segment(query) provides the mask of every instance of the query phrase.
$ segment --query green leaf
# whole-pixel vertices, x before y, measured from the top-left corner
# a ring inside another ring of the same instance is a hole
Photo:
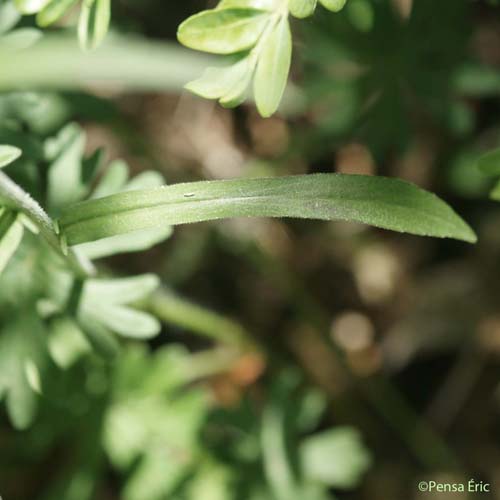
[[[93,260],[107,257],[119,254],[145,251],[160,243],[172,235],[172,228],[168,226],[167,227],[151,228],[114,236],[96,241],[82,244],[75,247],[75,250],[82,253],[89,259]]]
[[[334,12],[338,12],[343,9],[343,8],[347,2],[347,0],[319,0],[320,3],[327,9]]]
[[[84,153],[85,143],[85,135],[79,126],[74,124],[69,124],[61,130],[57,136],[46,143],[46,149],[50,158],[55,157],[48,171],[48,195],[49,205],[51,209],[59,209],[68,204],[78,201],[84,196],[86,189],[82,177],[82,158]]]
[[[33,28],[22,28],[14,30],[8,33],[2,37],[2,45],[9,48],[14,51],[18,50],[22,50],[30,47],[36,43],[42,37],[42,33],[40,30]]]
[[[247,63],[244,68],[244,72],[240,75],[240,79],[235,84],[230,91],[229,91],[220,98],[219,103],[226,108],[236,107],[244,101],[247,96],[247,92],[255,67],[255,58],[249,58]]]
[[[76,361],[91,350],[90,346],[84,335],[73,319],[68,317],[56,317],[50,323],[50,329],[48,339],[48,349],[52,358],[59,367],[66,369],[73,365]]]
[[[285,89],[290,68],[292,49],[292,41],[289,23],[287,17],[282,17],[263,42],[264,47],[259,57],[254,82],[254,91],[257,108],[260,114],[264,117],[269,117],[277,110]]]
[[[79,315],[77,323],[85,337],[85,338],[95,351],[98,354],[102,357],[110,360],[116,358],[119,352],[120,348],[119,344],[114,335],[106,328],[97,321],[86,315]]]
[[[8,414],[13,425],[18,429],[26,429],[34,419],[37,407],[37,396],[30,384],[30,379],[34,382],[32,375],[48,362],[48,352],[45,343],[46,332],[35,311],[30,308],[20,312],[20,317],[11,316],[8,323],[0,331],[0,399],[4,394]]]
[[[420,235],[453,238],[470,242],[477,241],[474,232],[449,206],[434,195],[404,181],[381,177],[335,174],[316,174],[306,176],[199,182],[173,185],[151,190],[127,192],[96,200],[84,202],[73,206],[64,211],[59,223],[70,245],[82,243],[142,229],[166,225],[173,225],[235,217],[292,217],[310,219],[356,221],[387,229]]]
[[[300,451],[301,463],[304,475],[309,480],[323,483],[328,486],[345,489],[355,488],[361,477],[371,465],[371,457],[362,442],[358,432],[352,428],[345,427],[327,431],[309,437],[301,444]]]
[[[91,50],[97,48],[101,43],[105,37],[109,28],[111,13],[111,9],[110,0],[84,0],[78,26],[78,34],[81,47],[87,50]]]
[[[141,300],[153,292],[159,285],[159,281],[157,276],[152,274],[144,274],[144,275],[118,279],[107,280],[103,279],[87,281],[84,288],[84,302],[107,302],[108,304],[117,305],[129,304]]]
[[[0,211],[0,274],[2,273],[10,259],[14,254],[18,247],[22,239],[24,231],[22,221],[21,223],[19,215],[14,212],[8,210]]]
[[[251,75],[251,63],[249,58],[245,57],[231,66],[223,67],[211,67],[207,68],[202,76],[198,79],[188,83],[185,88],[202,97],[209,99],[219,99],[231,93],[238,85],[241,81],[246,79],[250,69],[250,77]]]
[[[21,156],[22,152],[19,148],[13,146],[5,145],[0,145],[0,169],[8,165],[13,162]]]
[[[310,16],[314,13],[317,4],[317,0],[289,0],[289,8],[290,12],[294,17],[301,18],[305,18]]]
[[[38,12],[46,6],[50,0],[14,0],[15,5],[22,14],[33,14]]]
[[[270,17],[268,12],[262,10],[250,8],[231,8],[227,9],[215,9],[203,11],[185,20],[179,27],[177,35],[180,42],[187,47],[197,50],[219,54],[230,54],[248,49],[255,45],[263,31]]]
[[[157,320],[149,314],[132,309],[125,305],[142,300],[153,292],[159,286],[159,279],[154,275],[149,274],[131,278],[108,280],[90,280],[86,282],[80,307],[79,314],[83,321],[98,324],[105,329],[126,337],[145,339],[152,338],[160,332],[161,326]]]
[[[46,27],[56,22],[75,4],[77,0],[51,0],[42,10],[38,12],[37,17],[37,24],[41,27]]]
[[[149,314],[126,307],[113,306],[103,303],[92,302],[92,309],[87,312],[87,316],[92,318],[110,330],[124,337],[144,340],[152,338],[160,333],[161,326],[157,319]]]
[[[126,183],[129,175],[129,169],[126,163],[121,160],[116,160],[110,164],[101,178],[97,186],[92,194],[92,198],[100,198],[114,194],[122,190]]]
[[[222,0],[217,7],[218,9],[237,8],[252,8],[264,10],[273,11],[278,8],[281,0]]]
[[[123,191],[128,191],[150,189],[163,185],[165,181],[164,177],[158,172],[154,171],[145,171],[129,180],[123,188]]]
[[[496,183],[496,184],[490,193],[490,198],[495,201],[500,201],[500,181]]]
[[[19,11],[12,2],[0,2],[0,35],[6,33],[12,29],[16,25],[19,20],[21,16]]]
[[[478,168],[486,175],[495,177],[500,175],[500,148],[489,152],[480,157],[477,163]]]

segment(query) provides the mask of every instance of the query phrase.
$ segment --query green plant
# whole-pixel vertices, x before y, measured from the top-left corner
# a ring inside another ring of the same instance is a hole
[[[210,445],[199,439],[207,420],[221,418],[234,433],[234,414],[228,411],[212,416],[207,390],[189,385],[203,377],[226,369],[245,352],[262,353],[240,325],[198,308],[166,292],[166,287],[157,275],[117,276],[103,259],[118,254],[144,251],[168,239],[176,225],[236,217],[265,217],[352,221],[406,233],[475,242],[475,233],[444,201],[408,182],[381,176],[322,174],[196,182],[166,185],[162,175],[150,170],[130,178],[129,167],[119,160],[106,164],[102,150],[85,155],[85,132],[74,122],[60,95],[16,90],[0,95],[0,366],[0,393],[13,426],[28,430],[38,419],[46,426],[60,404],[69,418],[78,418],[78,412],[63,403],[74,391],[93,408],[92,419],[78,439],[81,460],[46,493],[46,498],[90,498],[99,474],[103,474],[102,453],[124,479],[124,498],[200,498],[200,492],[212,491],[213,499],[234,498],[233,491],[242,491],[247,475],[253,479],[245,498],[327,498],[329,488],[353,488],[371,461],[356,432],[346,427],[305,436],[317,428],[325,406],[309,388],[302,388],[293,375],[286,374],[270,388],[268,401],[252,414],[254,421],[240,419],[233,456],[228,457],[223,436],[205,436]],[[264,118],[277,112],[290,72],[292,44],[288,14],[301,19],[315,13],[315,0],[223,0],[216,8],[193,15],[179,26],[178,39],[192,49],[232,56],[229,66],[208,68],[202,77],[187,84],[189,90],[230,107],[244,102],[251,80],[257,109]],[[60,83],[47,69],[52,49],[63,50],[60,44],[37,45],[40,33],[32,28],[15,28],[22,14],[35,14],[38,27],[51,26],[79,2],[69,0],[0,2],[0,53],[13,68],[15,53],[26,63],[45,56],[31,74],[35,87],[40,83],[57,88]],[[177,345],[164,347],[151,354],[133,341],[153,339],[171,318],[223,345],[196,355]],[[110,0],[82,1],[77,31],[83,49],[97,49],[107,32],[110,19]],[[368,3],[352,1],[359,29],[366,29],[371,10]],[[338,12],[346,0],[319,0],[326,9]],[[113,61],[113,51],[93,69],[89,79]],[[338,456],[335,472],[324,470],[325,457]],[[291,435],[297,450],[289,458],[285,443]],[[102,438],[103,453],[90,449],[88,443]],[[10,90],[20,82],[6,79],[0,88]],[[134,84],[148,76],[127,74]],[[169,306],[183,311],[182,318],[168,312]],[[84,372],[89,379],[83,388],[77,382]],[[152,73],[158,81],[168,72]],[[149,70],[157,58],[140,67]],[[299,392],[299,403],[288,405]],[[137,61],[147,52],[136,50]],[[162,474],[166,462],[171,474]],[[238,417],[247,410],[242,402]]]
[[[257,108],[262,116],[267,117],[275,113],[281,101],[289,75],[292,53],[292,38],[289,20],[289,14],[299,18],[311,17],[316,8],[316,0],[222,0],[216,8],[204,11],[189,18],[180,25],[178,32],[178,40],[189,48],[216,54],[235,54],[235,59],[228,67],[209,67],[200,79],[187,84],[186,88],[203,97],[210,99],[218,99],[221,105],[228,107],[236,106],[246,99],[248,87],[253,78],[253,91]],[[340,11],[345,4],[346,0],[319,0],[324,7],[334,12]]]
[[[42,291],[34,282],[25,292],[30,313],[50,325],[61,320],[70,322],[85,335],[87,341],[102,353],[113,354],[117,346],[112,332],[131,337],[149,338],[160,331],[159,323],[152,316],[128,307],[150,294],[159,284],[154,276],[146,276],[130,279],[104,280],[97,275],[92,261],[116,253],[144,250],[169,237],[172,225],[231,217],[251,216],[296,217],[313,219],[358,221],[387,229],[427,236],[448,237],[474,242],[475,234],[444,202],[408,183],[381,177],[328,174],[279,178],[200,182],[165,187],[160,176],[152,172],[127,182],[127,166],[117,161],[101,172],[98,184],[94,182],[102,166],[100,151],[87,158],[83,158],[84,136],[78,125],[70,124],[51,137],[41,140],[33,134],[27,136],[22,130],[26,105],[37,106],[37,97],[8,94],[2,97],[4,110],[11,109],[14,118],[4,124],[0,139],[11,144],[0,147],[0,197],[2,209],[0,220],[0,262],[5,282],[9,282],[8,261],[12,259],[12,269],[23,265],[29,255],[37,255],[35,269],[46,272],[48,288]],[[237,52],[253,47],[230,71],[240,64],[250,65],[252,74],[257,60],[256,89],[268,82],[275,90],[263,94],[273,97],[269,107],[258,97],[265,114],[271,114],[277,105],[288,73],[288,64],[280,66],[278,80],[268,73],[274,61],[289,60],[289,43],[284,54],[268,52],[282,45],[272,37],[288,33],[288,2],[273,4],[273,10],[257,9],[255,3],[224,1],[217,9],[206,11],[187,20],[178,30],[181,41],[195,47],[224,53]],[[2,384],[14,423],[23,428],[33,419],[33,405],[17,394],[18,377],[5,376]],[[46,363],[21,355],[33,349],[21,345],[16,372],[26,381],[22,390],[27,390],[29,382],[40,378],[38,365]],[[63,1],[19,4],[23,13],[44,13],[47,9],[68,7]],[[9,176],[24,178],[32,170],[39,171],[36,182],[28,182],[29,194]],[[85,2],[83,9],[96,8],[95,18],[106,17],[108,8],[100,2]],[[294,3],[290,7],[293,14],[304,13],[307,5]],[[336,11],[343,2],[323,3],[327,7]],[[40,335],[45,344],[51,335]],[[42,196],[44,208],[34,197]],[[20,246],[19,259],[15,260],[15,251]],[[226,84],[225,77],[214,80]]]

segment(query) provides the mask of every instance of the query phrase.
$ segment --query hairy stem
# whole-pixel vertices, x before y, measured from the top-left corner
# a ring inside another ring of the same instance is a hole
[[[66,252],[57,232],[52,220],[39,204],[36,200],[35,200],[2,172],[0,172],[0,199],[3,205],[22,213],[30,219],[37,227],[43,237],[56,252],[65,260],[72,271],[80,278],[84,278],[94,274],[93,264],[69,248]]]

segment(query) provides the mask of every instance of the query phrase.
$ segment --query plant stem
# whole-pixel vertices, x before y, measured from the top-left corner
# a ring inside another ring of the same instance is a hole
[[[0,199],[4,205],[10,208],[22,213],[30,219],[37,227],[43,237],[48,243],[67,263],[69,267],[78,278],[85,278],[94,274],[94,269],[92,263],[71,249],[65,250],[57,233],[52,220],[39,204],[38,202],[2,172],[0,172]]]
[[[247,350],[256,350],[256,344],[249,334],[241,325],[234,321],[193,303],[179,296],[164,286],[150,298],[149,310],[162,321],[175,324],[183,327],[200,335],[224,344],[235,347],[240,351]]]

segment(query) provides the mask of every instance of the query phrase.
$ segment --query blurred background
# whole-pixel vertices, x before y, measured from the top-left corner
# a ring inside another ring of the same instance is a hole
[[[123,58],[117,71],[142,70],[127,82],[93,79],[74,81],[57,62],[58,52],[53,52],[54,70],[39,81],[24,59],[0,61],[0,89],[6,91],[14,85],[41,86],[39,106],[28,106],[25,119],[40,138],[52,137],[68,120],[78,122],[85,132],[87,154],[104,147],[107,160],[125,159],[134,174],[156,169],[168,182],[326,172],[393,176],[408,180],[438,194],[469,222],[479,235],[478,245],[397,234],[350,223],[260,219],[242,219],[177,227],[168,240],[146,252],[105,259],[104,266],[118,276],[152,272],[161,276],[162,288],[147,307],[163,321],[163,333],[148,343],[126,343],[119,358],[111,364],[90,355],[69,364],[59,382],[64,400],[40,397],[38,414],[33,427],[14,432],[2,409],[0,421],[0,494],[3,499],[261,500],[386,500],[443,498],[500,498],[500,209],[488,196],[493,184],[475,168],[478,156],[500,144],[500,9],[493,0],[352,0],[339,15],[319,9],[313,18],[294,22],[293,84],[288,88],[281,112],[271,119],[260,119],[251,102],[231,111],[182,91],[184,74],[197,76],[206,59],[175,45],[176,26],[188,16],[211,5],[204,1],[114,0],[112,37],[122,37]],[[470,479],[490,485],[490,493],[420,493],[418,482],[465,483]],[[17,82],[1,70],[2,63],[18,69]],[[29,27],[34,21],[27,16],[20,23]]]

